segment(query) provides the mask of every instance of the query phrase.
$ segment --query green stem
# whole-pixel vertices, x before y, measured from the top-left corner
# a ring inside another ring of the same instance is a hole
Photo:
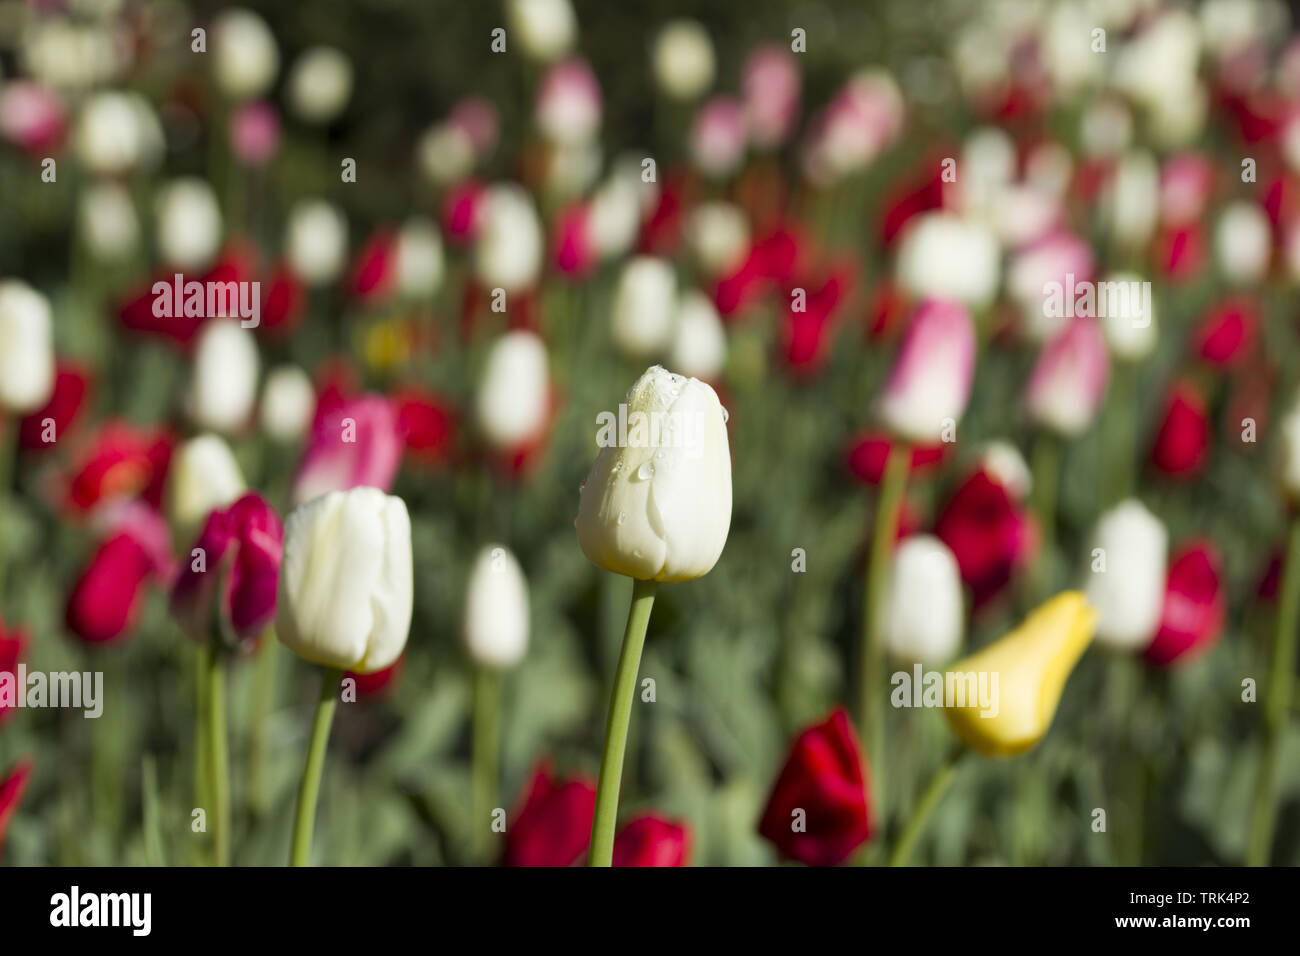
[[[1047,432],[1041,432],[1038,437],[1033,448],[1032,473],[1033,512],[1037,520],[1040,538],[1039,545],[1039,558],[1035,566],[1033,576],[1034,600],[1044,598],[1050,591],[1054,580],[1055,542],[1055,531],[1058,489],[1060,472],[1060,443],[1056,436]]]
[[[1270,666],[1265,690],[1263,739],[1245,860],[1246,866],[1268,865],[1277,815],[1278,765],[1282,741],[1291,704],[1297,648],[1297,625],[1300,618],[1300,520],[1292,519]]]
[[[589,866],[611,866],[615,828],[627,735],[641,657],[657,585],[655,581],[636,580],[611,697],[592,828]]]
[[[895,440],[888,455],[878,497],[874,528],[866,570],[861,640],[859,651],[858,719],[863,745],[866,750],[874,794],[872,802],[879,819],[885,820],[884,689],[886,685],[883,631],[885,602],[889,578],[891,560],[911,458],[911,449],[905,442]]]
[[[195,703],[194,740],[194,806],[205,810],[209,809],[209,765],[208,761],[209,747],[209,733],[208,729],[209,715],[206,701],[208,693],[206,675],[209,669],[208,658],[212,653],[212,649],[206,645],[199,645],[195,656],[194,695]]]
[[[1113,370],[1111,387],[1106,412],[1103,439],[1106,451],[1102,479],[1102,506],[1109,507],[1132,495],[1136,437],[1136,367],[1126,362],[1117,362]]]
[[[969,750],[964,747],[956,747],[931,779],[893,849],[888,862],[891,867],[907,865],[913,850],[929,819],[949,788],[962,759]]]
[[[215,865],[221,868],[230,864],[230,795],[228,738],[226,716],[225,663],[215,638],[208,649],[205,659],[206,666],[207,754],[207,771],[211,801],[210,818]]]
[[[473,839],[476,859],[485,863],[490,855],[491,816],[498,798],[499,752],[499,728],[501,712],[501,676],[490,668],[476,667],[473,690],[472,766],[473,812]]]
[[[151,754],[143,756],[141,788],[142,792],[143,830],[145,856],[149,866],[164,866],[165,862],[160,815],[156,762]]]
[[[344,673],[339,669],[325,669],[323,676],[307,756],[299,789],[294,825],[290,862],[291,866],[309,866],[313,828],[320,785],[331,724],[338,699],[337,692]]]
[[[269,631],[262,637],[262,646],[258,649],[253,678],[251,709],[251,732],[249,746],[249,783],[248,810],[255,819],[264,816],[270,805],[269,768],[269,729],[271,705],[275,687],[275,668],[278,643],[273,632]]]

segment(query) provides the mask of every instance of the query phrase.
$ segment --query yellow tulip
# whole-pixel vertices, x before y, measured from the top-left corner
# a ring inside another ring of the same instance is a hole
[[[953,665],[949,672],[949,684],[959,675],[982,675],[994,692],[992,706],[977,699],[960,700],[961,707],[949,699],[945,712],[953,731],[971,748],[990,756],[1010,756],[1024,752],[1034,746],[1049,728],[1068,676],[1093,637],[1096,614],[1080,591],[1068,591],[1057,595],[1034,610],[1018,628],[981,651]]]

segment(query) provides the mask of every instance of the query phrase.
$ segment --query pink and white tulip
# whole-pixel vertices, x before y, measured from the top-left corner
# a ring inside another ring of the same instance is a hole
[[[1084,431],[1092,421],[1105,391],[1109,375],[1109,358],[1106,341],[1096,319],[1077,317],[1045,345],[1031,376],[1026,393],[1026,403],[1031,418],[1037,423],[1067,437],[1076,436]]]
[[[931,300],[922,303],[912,318],[879,404],[880,417],[893,433],[914,442],[932,444],[945,438],[963,414],[969,397],[974,374],[976,341],[973,320],[965,306],[950,301]]]

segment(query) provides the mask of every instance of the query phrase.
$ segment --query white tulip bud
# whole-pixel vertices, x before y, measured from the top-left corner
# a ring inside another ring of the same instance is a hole
[[[504,335],[490,348],[476,397],[477,420],[482,434],[491,446],[502,451],[510,451],[538,436],[544,427],[549,413],[549,365],[546,347],[540,337],[531,331],[517,330]]]
[[[514,554],[502,545],[491,545],[481,550],[472,567],[468,581],[464,625],[464,636],[469,657],[477,665],[490,668],[509,668],[518,664],[526,652],[529,633],[529,602],[527,581]]]
[[[161,188],[156,201],[157,227],[157,240],[160,253],[167,263],[183,270],[199,270],[210,264],[218,252],[222,233],[222,218],[219,204],[213,188],[205,181],[192,176],[172,181]]]
[[[115,183],[103,183],[90,186],[81,196],[78,211],[80,237],[92,255],[100,261],[117,261],[131,256],[138,244],[140,226],[130,195],[124,187]]]
[[[949,298],[977,308],[989,304],[997,292],[1000,269],[1000,254],[995,236],[984,226],[947,213],[938,212],[919,215],[903,235],[896,265],[898,279],[907,290],[920,297]]]
[[[665,25],[656,39],[653,54],[654,75],[661,91],[672,99],[689,100],[697,98],[711,86],[715,70],[715,56],[712,42],[705,28],[695,20],[676,20]]]
[[[1154,304],[1146,292],[1135,295],[1125,293],[1118,302],[1109,299],[1102,322],[1107,343],[1116,358],[1129,362],[1138,362],[1148,357],[1155,350],[1158,328]],[[1108,288],[1149,290],[1150,285],[1135,273],[1115,273],[1107,276],[1098,286],[1098,296],[1105,295],[1101,290]]]
[[[500,184],[490,188],[481,200],[483,220],[475,251],[475,266],[479,281],[486,289],[502,288],[509,292],[526,290],[536,282],[542,265],[544,244],[541,226],[533,200],[523,188],[515,184]]]
[[[153,108],[139,94],[109,91],[96,94],[86,101],[79,114],[75,138],[77,153],[82,164],[93,173],[106,176],[117,176],[141,167],[152,167],[161,157],[165,145],[162,130]]]
[[[718,276],[737,266],[748,250],[751,236],[749,224],[743,212],[734,204],[723,201],[710,201],[701,204],[690,214],[685,231],[690,245],[703,271],[710,276]]]
[[[1163,524],[1136,499],[1128,499],[1102,515],[1094,532],[1086,592],[1087,600],[1098,612],[1096,631],[1097,640],[1115,650],[1140,651],[1153,637],[1160,620],[1165,592],[1168,536]]]
[[[942,541],[930,535],[914,535],[900,544],[894,554],[885,614],[884,637],[890,653],[899,660],[927,665],[937,665],[951,659],[959,649],[963,633],[963,605],[960,572],[954,555]]]
[[[591,562],[601,568],[643,580],[680,581],[698,578],[713,568],[725,545],[731,517],[732,489],[726,413],[711,386],[655,366],[648,369],[627,393],[624,430],[607,419],[596,438],[602,447],[581,490],[576,526],[580,547]]]
[[[638,256],[628,261],[619,277],[611,309],[612,337],[617,347],[626,355],[633,358],[646,358],[662,352],[669,344],[672,334],[676,292],[676,276],[670,263],[662,259],[646,256]]]
[[[984,448],[980,463],[983,470],[1000,483],[1012,498],[1019,501],[1026,500],[1032,487],[1032,473],[1023,456],[1015,445],[1006,441],[996,440],[988,443]]]
[[[289,212],[286,236],[287,257],[291,267],[297,275],[310,285],[321,285],[334,279],[343,267],[347,252],[347,222],[340,210],[324,200],[305,200],[296,204]]]
[[[285,522],[276,632],[280,642],[307,661],[329,667],[365,674],[385,669],[399,659],[408,639],[413,607],[413,566],[410,519],[404,501],[372,487],[360,487],[322,495],[294,509]]]
[[[313,417],[317,401],[315,390],[307,373],[297,366],[282,365],[270,370],[263,389],[260,412],[263,430],[274,440],[288,442],[296,440],[304,434]]]
[[[1284,494],[1293,503],[1300,504],[1300,396],[1296,397],[1288,413],[1281,420],[1279,424],[1280,457],[1278,463],[1278,472]]]
[[[721,320],[711,299],[699,291],[693,291],[683,296],[678,307],[670,358],[673,367],[679,369],[681,374],[706,380],[716,379],[724,367],[727,354],[727,339]]]
[[[55,380],[55,365],[52,341],[52,327],[49,301],[44,296],[20,280],[0,280],[0,408],[15,415],[23,415],[41,408],[51,396]]]
[[[189,415],[195,424],[203,429],[229,434],[237,431],[248,423],[256,399],[259,368],[259,355],[256,340],[252,331],[231,320],[217,319],[207,323],[201,331],[196,348],[191,382],[186,402]]]
[[[432,295],[440,286],[445,272],[444,250],[441,236],[435,225],[426,217],[413,217],[407,221],[398,235],[396,251],[396,283],[400,292],[410,297],[423,297]]]
[[[211,511],[231,504],[244,493],[245,483],[237,462],[225,441],[213,434],[203,434],[185,442],[174,450],[168,469],[166,494],[168,515],[180,540],[186,540],[200,527]]]
[[[344,110],[351,95],[353,83],[352,65],[344,53],[335,48],[321,46],[305,50],[294,63],[288,79],[288,99],[293,112],[305,122],[321,124],[330,122]]]
[[[279,67],[279,53],[274,36],[266,22],[257,14],[242,8],[232,8],[222,13],[214,24],[214,40],[213,63],[217,84],[224,95],[233,100],[249,99],[263,94],[273,83]]]
[[[1215,253],[1221,269],[1229,281],[1243,283],[1255,282],[1263,278],[1269,267],[1272,245],[1271,228],[1266,214],[1258,204],[1246,201],[1236,201],[1228,205],[1222,212],[1215,231]]]
[[[473,141],[463,128],[448,122],[432,125],[421,137],[416,146],[417,160],[421,170],[433,183],[440,185],[457,182],[467,176],[474,166],[475,152]]]
[[[558,58],[572,47],[577,31],[576,17],[569,0],[508,0],[507,12],[510,28],[509,37],[517,41],[526,55],[536,61],[549,62]]]
[[[635,243],[642,218],[640,197],[638,191],[638,181],[616,173],[592,196],[588,221],[588,236],[593,248],[602,259],[611,259],[625,254]]]

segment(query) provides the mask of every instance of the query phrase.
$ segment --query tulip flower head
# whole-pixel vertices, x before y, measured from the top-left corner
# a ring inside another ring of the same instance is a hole
[[[917,443],[933,443],[941,439],[952,440],[945,432],[956,425],[966,407],[974,375],[975,337],[973,321],[967,309],[954,302],[931,300],[922,304],[913,317],[881,399],[879,410],[884,423],[898,435]]]
[[[187,401],[190,416],[199,428],[229,434],[237,431],[248,423],[256,400],[259,357],[254,332],[229,319],[219,319],[206,324],[199,337]]]
[[[1109,359],[1106,343],[1096,320],[1078,316],[1045,346],[1032,373],[1026,392],[1026,402],[1030,416],[1035,422],[1067,437],[1074,437],[1082,433],[1091,422],[1105,391],[1109,375]]]
[[[526,653],[529,627],[528,586],[522,570],[514,554],[501,545],[490,545],[481,550],[472,567],[468,582],[464,626],[465,645],[471,660],[482,667],[507,668],[517,665]]]
[[[548,353],[544,342],[537,334],[526,330],[515,330],[504,335],[492,346],[486,361],[476,396],[477,423],[488,444],[497,451],[511,453],[538,437],[544,431],[549,415],[550,378]]]
[[[937,665],[951,658],[960,644],[963,631],[963,612],[960,571],[954,555],[940,539],[929,535],[913,535],[903,541],[895,552],[890,579],[884,633],[886,644],[892,655],[903,661]]]
[[[403,440],[398,428],[397,413],[389,401],[382,396],[366,394],[334,406],[318,410],[303,457],[294,480],[291,497],[294,504],[301,504],[327,492],[366,486],[388,491],[401,463]]]
[[[0,280],[0,410],[10,413],[25,414],[39,408],[49,399],[55,385],[55,363],[53,351],[53,331],[48,299],[20,280]]]
[[[653,365],[633,386],[626,397],[627,436],[618,436],[613,423],[603,426],[597,440],[603,445],[581,490],[576,525],[580,547],[594,565],[635,578],[665,582],[692,580],[710,571],[723,550],[730,524],[732,499],[730,455],[726,425],[727,415],[711,386]]]
[[[715,54],[712,42],[705,28],[695,20],[675,20],[665,25],[657,37],[653,49],[653,64],[655,79],[661,91],[672,100],[692,100],[698,98],[712,83],[715,71]]]
[[[1096,615],[1081,592],[1073,591],[1057,595],[1034,610],[1014,631],[975,654],[951,666],[947,674],[949,681],[980,674],[996,675],[996,710],[986,709],[969,694],[960,706],[949,705],[943,710],[952,729],[963,742],[980,753],[991,756],[1012,756],[1032,748],[1049,729],[1067,678],[1092,639]]]
[[[1098,641],[1115,650],[1136,651],[1146,646],[1158,626],[1165,593],[1166,558],[1168,535],[1162,523],[1138,501],[1129,499],[1102,515],[1093,536],[1087,592],[1088,601],[1097,610],[1096,629]]]
[[[228,505],[240,497],[245,488],[243,476],[229,446],[217,435],[205,434],[186,441],[174,451],[167,474],[167,501],[168,517],[183,540],[204,522],[211,511]]]
[[[1195,541],[1180,548],[1170,562],[1159,627],[1153,639],[1143,653],[1147,661],[1158,666],[1164,666],[1193,657],[1207,650],[1221,634],[1224,622],[1227,599],[1223,580],[1222,563],[1216,548],[1209,542]]]
[[[407,642],[412,613],[413,588],[410,520],[405,503],[374,488],[364,487],[324,494],[295,509],[286,520],[278,602],[277,636],[284,645],[309,662],[364,674],[385,669],[399,657]]]

